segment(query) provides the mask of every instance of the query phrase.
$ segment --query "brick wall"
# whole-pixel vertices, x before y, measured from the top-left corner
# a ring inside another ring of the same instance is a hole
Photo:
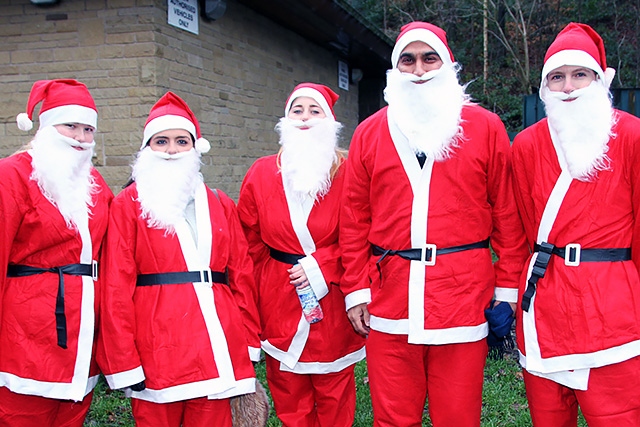
[[[95,164],[116,194],[127,180],[133,155],[139,149],[143,126],[150,108],[157,99],[168,90],[174,91],[186,100],[200,121],[203,135],[212,143],[212,150],[203,157],[203,175],[210,186],[220,188],[236,200],[244,173],[256,158],[278,151],[277,136],[272,127],[283,114],[285,100],[294,86],[303,80],[327,84],[341,96],[335,109],[339,120],[345,125],[342,145],[346,147],[358,120],[358,87],[351,84],[349,92],[337,88],[337,56],[231,0],[223,17],[213,22],[199,21],[199,36],[167,25],[167,0],[63,0],[56,6],[44,8],[31,5],[29,0],[10,0],[0,15],[0,113],[0,157],[8,156],[31,138],[38,124],[28,133],[20,131],[15,124],[15,115],[24,111],[29,91],[33,82],[40,79],[75,78],[87,84],[98,106],[99,118]]]

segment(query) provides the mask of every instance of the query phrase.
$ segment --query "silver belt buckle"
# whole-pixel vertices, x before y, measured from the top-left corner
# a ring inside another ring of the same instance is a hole
[[[577,266],[580,264],[581,252],[581,245],[576,243],[572,244],[574,243],[566,245],[565,250],[565,258],[564,256],[566,266]],[[571,255],[572,251],[575,255],[574,260],[571,260]]]
[[[199,271],[200,275],[200,282],[208,284],[211,288],[213,282],[212,281],[212,273],[210,268],[206,268],[208,269],[201,270]],[[208,280],[206,279],[205,274],[206,272],[207,274]]]
[[[98,261],[94,260],[93,260],[91,265],[92,267],[92,279],[95,281],[99,280],[98,279]]]
[[[425,245],[421,247],[421,258],[420,260],[423,265],[428,266],[434,266],[436,261],[436,254],[437,246],[434,244],[425,244]],[[428,249],[429,250],[431,251],[431,257],[428,261],[426,258]]]

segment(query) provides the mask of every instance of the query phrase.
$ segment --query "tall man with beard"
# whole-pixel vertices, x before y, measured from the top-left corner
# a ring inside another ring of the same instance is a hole
[[[483,313],[493,298],[507,306],[517,300],[517,278],[527,253],[511,191],[508,158],[509,140],[499,117],[470,102],[457,77],[458,66],[447,44],[445,31],[431,24],[415,21],[402,28],[392,53],[393,69],[388,72],[385,97],[389,105],[360,124],[354,134],[347,163],[343,206],[340,227],[340,243],[346,272],[342,284],[350,319],[355,329],[367,336],[367,358],[375,426],[420,426],[426,397],[433,426],[480,426],[483,373],[487,351],[486,339],[489,328]],[[499,260],[493,265],[489,242]]]
[[[200,171],[201,153],[209,151],[209,143],[201,137],[198,121],[186,103],[169,91],[152,108],[145,125],[142,146],[133,167],[133,184],[124,189],[113,201],[106,244],[103,304],[98,360],[109,385],[115,389],[125,388],[126,395],[132,398],[132,409],[137,426],[211,426],[228,427],[232,425],[229,397],[255,392],[255,375],[251,361],[259,361],[259,322],[256,308],[252,264],[233,200],[221,192],[215,193],[205,185]]]
[[[590,427],[640,426],[640,282],[638,271],[640,264],[640,119],[612,108],[609,86],[615,72],[607,67],[603,40],[590,26],[573,22],[561,31],[546,53],[540,92],[548,117],[524,130],[515,139],[512,154],[515,195],[528,242],[534,251],[521,280],[522,302],[517,314],[517,340],[533,424],[537,427],[576,427],[578,405]]]
[[[98,371],[94,356],[94,347],[98,298],[97,263],[108,219],[108,207],[113,195],[91,161],[95,146],[94,135],[97,124],[97,111],[94,101],[85,85],[76,80],[38,80],[31,89],[26,112],[18,115],[18,126],[23,130],[31,130],[34,109],[42,101],[39,116],[39,130],[26,149],[0,161],[0,303],[0,425],[16,427],[82,426],[91,402],[92,391],[98,380]]]
[[[350,427],[353,423],[355,408],[355,389],[354,364],[364,358],[364,340],[351,329],[345,310],[344,297],[338,286],[343,274],[338,243],[339,206],[342,195],[344,152],[338,149],[338,134],[342,126],[335,118],[333,107],[339,96],[326,86],[303,82],[294,89],[286,102],[285,115],[275,127],[280,135],[281,152],[257,160],[247,173],[241,189],[238,208],[254,262],[259,296],[259,308],[262,325],[262,348],[266,352],[267,378],[277,414],[285,427]],[[311,324],[304,318],[295,287],[309,284],[319,300],[324,316],[321,321]]]

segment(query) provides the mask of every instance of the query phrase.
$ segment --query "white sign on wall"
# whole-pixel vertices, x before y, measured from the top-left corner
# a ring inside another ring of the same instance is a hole
[[[349,68],[347,63],[342,61],[338,61],[338,86],[342,89],[348,91],[349,89]]]
[[[198,13],[198,9],[197,0],[168,0],[168,24],[177,27],[195,34],[199,34],[198,22],[199,24]]]

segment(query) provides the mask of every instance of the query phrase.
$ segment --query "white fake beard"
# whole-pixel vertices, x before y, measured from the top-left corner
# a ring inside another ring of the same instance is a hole
[[[132,177],[136,183],[139,201],[141,206],[141,218],[146,220],[149,228],[163,229],[170,234],[175,232],[175,225],[184,218],[187,205],[194,198],[196,190],[204,181],[200,171],[200,155],[195,149],[171,155],[163,152],[154,151],[148,146],[138,153],[137,158],[133,165]]]
[[[462,106],[469,102],[469,96],[465,94],[465,87],[459,84],[457,75],[458,69],[457,63],[451,66],[443,65],[440,69],[431,71],[419,77],[409,73],[403,73],[396,68],[387,71],[387,85],[384,92],[388,105],[388,119],[395,123],[408,140],[410,146],[415,153],[423,153],[437,161],[442,161],[450,158],[463,139],[462,129],[460,125]],[[421,84],[416,84],[417,80],[426,82]]]
[[[563,152],[572,178],[587,182],[595,179],[600,171],[607,170],[611,167],[609,158],[606,154],[608,150],[608,140],[613,136],[612,129],[615,123],[615,116],[608,90],[600,82],[594,81],[587,87],[574,91],[570,95],[563,92],[551,92],[547,86],[542,88],[541,93],[550,126],[554,129],[558,137],[558,142]],[[569,98],[577,98],[569,103],[562,100]]]
[[[58,132],[54,126],[45,126],[37,132],[31,144],[30,154],[32,158],[32,163],[33,170],[30,178],[36,182],[44,196],[59,210],[65,221],[68,228],[77,230],[81,226],[87,226],[91,210],[94,205],[92,198],[97,191],[97,186],[91,173],[93,166],[91,161],[94,151],[95,142],[87,143],[81,143]],[[78,150],[73,147],[80,147],[84,150]]]
[[[342,125],[338,122],[330,118],[308,120],[304,122],[283,117],[274,129],[280,134],[280,143],[282,147],[282,152],[280,158],[284,184],[289,191],[296,199],[301,201],[310,198],[317,200],[327,194],[331,186],[330,172],[332,167],[337,160],[336,150],[338,145],[338,138]],[[309,129],[300,129],[301,126],[309,126]]]

